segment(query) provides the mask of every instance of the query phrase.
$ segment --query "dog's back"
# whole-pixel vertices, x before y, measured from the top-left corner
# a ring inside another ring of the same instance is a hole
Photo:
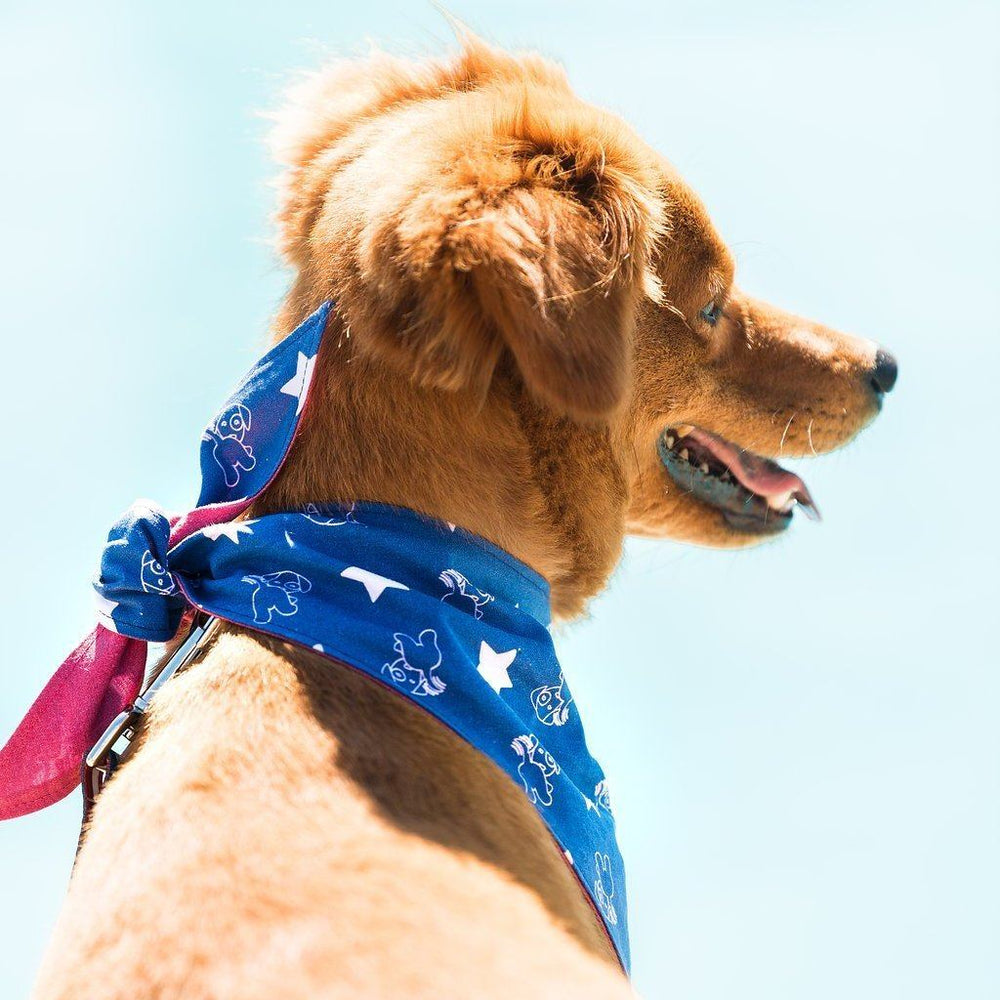
[[[360,996],[609,997],[630,995],[589,906],[522,792],[481,755],[418,709],[345,668],[338,670],[311,654],[229,633],[221,637],[206,659],[163,689],[136,755],[102,794],[97,819],[85,839],[66,905],[35,993],[38,1000],[99,996],[104,1000],[171,997],[252,1000]]]

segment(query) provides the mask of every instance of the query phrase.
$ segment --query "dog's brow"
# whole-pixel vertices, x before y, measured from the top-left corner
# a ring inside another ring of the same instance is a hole
[[[713,267],[709,273],[708,285],[713,298],[717,298],[727,292],[731,283],[731,279],[727,271],[717,267]]]

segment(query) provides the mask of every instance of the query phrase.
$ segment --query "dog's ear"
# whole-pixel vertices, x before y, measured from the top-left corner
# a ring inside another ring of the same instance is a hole
[[[484,347],[509,349],[530,392],[552,409],[580,418],[604,417],[622,401],[628,386],[634,313],[640,296],[658,289],[647,269],[650,239],[655,227],[655,199],[631,178],[609,165],[604,149],[540,150],[530,147],[507,164],[516,175],[500,187],[482,178],[462,188],[448,217],[436,263],[421,275],[419,297],[429,325],[449,340],[439,372],[450,379],[449,362],[453,356],[462,368],[462,351],[470,362],[461,377],[469,384],[490,377],[481,353]],[[410,210],[423,214],[424,227],[435,224],[416,204]]]
[[[603,418],[621,402],[628,387],[633,319],[640,297],[660,294],[649,262],[664,221],[656,159],[620,121],[575,99],[558,69],[533,57],[516,59],[467,39],[463,56],[455,63],[422,72],[379,56],[364,79],[371,94],[365,116],[353,107],[349,124],[320,102],[337,100],[330,79],[312,90],[317,115],[327,114],[327,139],[300,144],[311,152],[289,175],[282,217],[284,247],[307,283],[327,282],[359,349],[387,360],[427,386],[486,392],[502,353],[509,350],[531,394],[554,410],[580,419]]]

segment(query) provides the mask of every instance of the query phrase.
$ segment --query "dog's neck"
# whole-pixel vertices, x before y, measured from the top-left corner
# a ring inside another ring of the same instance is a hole
[[[366,357],[354,344],[338,318],[333,317],[317,360],[313,394],[302,430],[282,471],[252,512],[274,511],[309,502],[378,501],[412,509],[465,527],[501,547],[543,575],[551,583],[553,616],[563,619],[577,615],[606,582],[620,555],[627,498],[625,479],[613,457],[607,429],[595,428],[586,436],[527,397],[515,371],[501,369],[485,399],[474,398],[468,393],[418,388],[408,377]],[[282,331],[293,328],[302,309],[286,314],[279,321]]]

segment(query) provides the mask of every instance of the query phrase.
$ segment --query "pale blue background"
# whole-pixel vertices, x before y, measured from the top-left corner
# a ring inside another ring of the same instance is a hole
[[[623,847],[630,863],[636,983],[649,998],[772,1000],[993,1000],[1000,995],[1000,832],[996,657],[998,269],[997,12],[994,4],[723,2],[455,2],[452,9],[501,43],[535,45],[564,61],[583,95],[621,111],[688,176],[737,253],[743,286],[794,309],[887,343],[901,358],[903,376],[879,423],[845,453],[802,465],[827,518],[752,553],[724,554],[646,542],[632,545],[610,591],[561,644],[596,747],[614,781]],[[252,358],[287,279],[267,247],[270,172],[255,111],[270,105],[285,71],[315,62],[323,48],[353,52],[370,36],[409,51],[440,48],[449,31],[428,3],[30,3],[6,1],[0,14],[0,326],[3,338],[2,640],[0,734],[5,735],[91,618],[90,578],[108,522],[138,494],[178,508],[191,501],[200,426]],[[24,996],[60,903],[76,841],[76,797],[43,814],[0,826],[0,998]]]

